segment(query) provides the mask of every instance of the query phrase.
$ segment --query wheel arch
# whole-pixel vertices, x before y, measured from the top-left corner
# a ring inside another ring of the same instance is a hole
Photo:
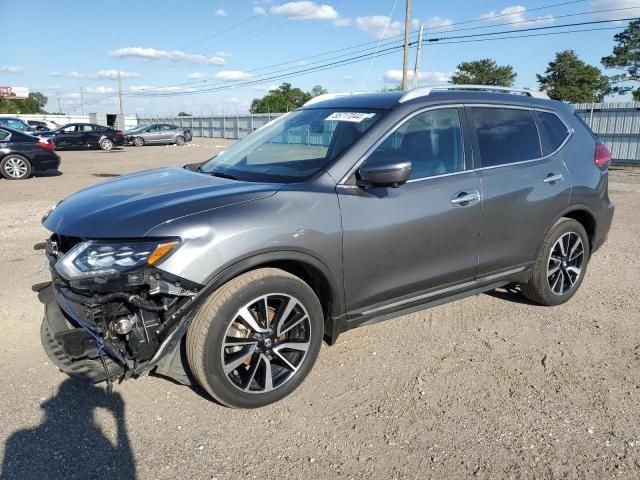
[[[242,259],[226,268],[210,280],[206,285],[204,290],[207,295],[234,278],[249,271],[261,268],[277,268],[292,274],[301,279],[310,286],[320,301],[324,316],[325,340],[330,344],[334,343],[339,331],[336,327],[336,318],[344,315],[344,306],[343,291],[338,280],[327,265],[317,258],[307,253],[296,251],[273,251],[258,254]]]

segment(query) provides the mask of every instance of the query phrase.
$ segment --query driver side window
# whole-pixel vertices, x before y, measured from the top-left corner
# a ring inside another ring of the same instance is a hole
[[[61,130],[65,133],[72,133],[76,131],[76,125],[70,125],[66,127]]]
[[[447,108],[428,111],[416,115],[401,125],[371,154],[370,158],[376,160],[385,158],[410,161],[412,165],[410,180],[441,175],[465,170],[461,123],[458,110],[454,108]]]

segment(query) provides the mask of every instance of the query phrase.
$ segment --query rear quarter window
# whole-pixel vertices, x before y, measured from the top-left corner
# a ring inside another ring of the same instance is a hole
[[[557,150],[566,140],[570,133],[565,124],[554,113],[538,111],[538,115],[545,130],[549,141],[549,145],[545,147],[545,154],[550,154]]]

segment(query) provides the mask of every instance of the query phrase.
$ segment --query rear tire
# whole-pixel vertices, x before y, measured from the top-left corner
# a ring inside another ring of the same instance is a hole
[[[3,158],[0,164],[0,171],[5,178],[11,180],[22,180],[30,177],[32,173],[32,166],[28,159],[21,155],[11,154]]]
[[[176,139],[175,144],[178,146],[183,146],[185,143],[185,138],[182,136],[178,136]]]
[[[107,138],[101,140],[99,144],[101,150],[106,151],[110,151],[113,149],[114,145],[113,141]]]
[[[532,275],[529,281],[521,285],[521,291],[526,298],[541,305],[552,306],[564,303],[574,295],[581,284],[585,275],[590,253],[589,238],[584,228],[578,221],[568,218],[562,218],[550,229],[546,236],[533,268]]]
[[[187,334],[186,341],[188,362],[197,382],[215,399],[226,406],[238,408],[258,408],[277,401],[288,395],[300,385],[311,369],[319,352],[323,335],[323,313],[319,300],[311,288],[299,278],[279,269],[263,268],[242,274],[213,292],[197,312]]]

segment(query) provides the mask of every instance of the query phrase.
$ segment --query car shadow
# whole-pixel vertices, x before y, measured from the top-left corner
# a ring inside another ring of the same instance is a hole
[[[95,386],[70,377],[62,383],[56,395],[44,402],[41,406],[46,416],[40,425],[15,432],[6,442],[0,479],[6,480],[35,478],[39,479],[48,478],[83,479],[89,478],[136,479],[135,464],[125,423],[124,402],[120,394],[115,392],[110,394]],[[95,409],[103,409],[108,411],[115,421],[115,428],[108,438],[95,420]]]
[[[507,285],[507,286],[499,288],[484,293],[495,298],[521,304],[528,305],[538,305],[535,303],[530,301],[523,295],[518,287],[514,285]]]
[[[40,171],[33,174],[33,177],[37,177],[35,178],[42,177],[55,177],[63,175],[62,171],[56,170],[47,170],[45,171]]]

